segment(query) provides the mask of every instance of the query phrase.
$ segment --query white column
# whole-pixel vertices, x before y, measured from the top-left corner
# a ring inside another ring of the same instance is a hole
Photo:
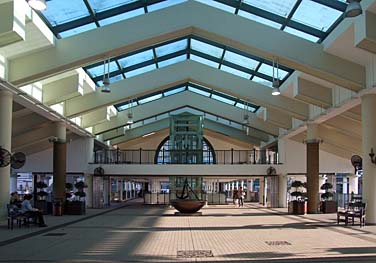
[[[358,179],[359,177],[355,175],[351,175],[350,177],[349,175],[349,189],[350,187],[349,191],[350,195],[353,191],[354,194],[358,194]]]
[[[124,199],[127,200],[128,200],[128,183],[126,180],[124,183],[124,188],[125,194]],[[151,187],[151,185],[150,183],[149,186],[149,187]],[[150,189],[151,192],[151,188]]]
[[[12,173],[10,179],[10,193],[18,191],[17,190],[17,173]]]
[[[278,197],[279,199],[279,207],[283,208],[287,207],[287,175],[282,175],[281,173],[278,177],[279,187],[278,191],[279,195]]]
[[[376,164],[371,162],[369,154],[372,147],[374,152],[376,152],[376,120],[375,116],[376,108],[376,94],[366,94],[361,97],[362,132],[362,141],[363,163],[363,196],[364,200],[367,204],[366,223],[376,223],[376,190],[375,192],[376,184]]]
[[[0,125],[1,129],[0,134],[0,146],[5,149],[11,152],[12,116],[12,105],[13,107],[12,101],[13,95],[9,92],[4,90],[0,90]],[[6,205],[9,201],[10,187],[10,165],[0,168],[0,219],[4,219],[7,215]]]
[[[86,203],[86,207],[91,208],[93,207],[93,175],[89,174],[85,174],[85,182],[87,186],[87,188],[85,189],[86,195],[86,199],[85,197]]]

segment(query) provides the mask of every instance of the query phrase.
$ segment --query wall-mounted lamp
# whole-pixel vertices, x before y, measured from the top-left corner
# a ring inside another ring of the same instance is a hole
[[[29,0],[27,1],[30,7],[36,10],[41,11],[46,9],[47,8],[46,1],[47,0]]]
[[[354,17],[358,16],[362,14],[362,8],[360,4],[360,1],[362,0],[347,0],[348,4],[348,5],[344,13],[344,17],[346,18],[350,17]]]
[[[371,152],[369,153],[370,159],[371,157],[371,162],[375,164],[376,164],[375,152],[374,154],[373,149],[374,148],[371,148]]]

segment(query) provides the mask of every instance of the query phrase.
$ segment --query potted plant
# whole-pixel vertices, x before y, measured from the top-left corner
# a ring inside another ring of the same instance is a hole
[[[48,210],[48,205],[46,199],[46,198],[48,195],[49,194],[45,191],[45,187],[46,189],[48,185],[44,182],[43,181],[39,181],[36,183],[36,187],[38,190],[36,194],[37,195],[37,199],[35,202],[35,204],[36,208],[40,209],[44,214],[47,214]]]
[[[321,197],[322,201],[320,203],[320,209],[322,213],[336,213],[337,211],[337,204],[335,200],[333,200],[333,197],[334,195],[331,189],[333,188],[333,185],[331,183],[325,182],[320,188],[321,190],[325,190],[325,192],[321,194]]]
[[[85,206],[86,206],[84,198],[86,195],[85,191],[84,193],[84,188],[88,187],[87,186],[83,181],[78,181],[80,182],[76,182],[74,186],[77,190],[74,194],[75,198],[75,200],[69,201],[71,200],[67,200],[65,206],[65,213],[67,214],[76,215],[80,215],[85,214]],[[68,192],[67,192],[66,197],[67,195],[67,199],[72,197],[71,193],[69,191],[70,197],[69,197]],[[66,185],[67,190],[68,190],[68,187],[72,189],[71,185],[73,184],[68,184],[70,185]]]
[[[288,213],[291,214],[301,215],[306,213],[306,209],[305,194],[303,191],[304,187],[304,183],[300,181],[293,181],[291,185],[292,188],[295,188],[293,192],[290,193],[291,196],[294,197],[294,200],[290,201],[288,207]]]

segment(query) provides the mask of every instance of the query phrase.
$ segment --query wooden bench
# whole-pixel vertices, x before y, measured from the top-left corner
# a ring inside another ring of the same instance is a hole
[[[338,225],[340,221],[344,221],[347,227],[348,223],[352,223],[354,226],[356,218],[357,219],[359,219],[359,223],[360,227],[366,226],[365,225],[366,207],[366,203],[360,202],[352,202],[348,203],[345,210],[339,211],[337,213],[337,223]]]
[[[8,204],[7,203],[8,222],[8,229],[9,229],[13,230],[14,226],[14,221],[20,228],[23,222],[24,223],[29,223],[29,219],[33,219],[30,215],[24,214],[19,212],[19,210],[16,206]]]

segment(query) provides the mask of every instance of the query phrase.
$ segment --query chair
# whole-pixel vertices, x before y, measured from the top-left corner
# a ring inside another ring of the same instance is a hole
[[[26,214],[21,213],[18,208],[17,206],[8,204],[7,203],[8,222],[8,229],[9,229],[13,230],[14,226],[14,221],[16,221],[16,223],[20,228],[22,224],[23,223],[28,223],[31,218],[31,217]]]
[[[344,217],[344,220],[346,227],[350,221],[351,222],[353,226],[355,223],[355,219],[359,218],[359,222],[360,226],[361,227],[365,226],[366,206],[366,203],[360,202],[350,202],[352,203],[348,203],[346,209],[342,211],[338,211],[337,214],[337,225],[338,223],[343,220],[340,218]]]

